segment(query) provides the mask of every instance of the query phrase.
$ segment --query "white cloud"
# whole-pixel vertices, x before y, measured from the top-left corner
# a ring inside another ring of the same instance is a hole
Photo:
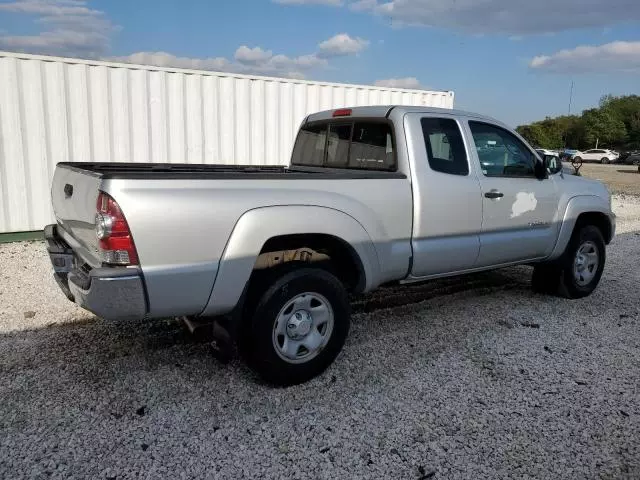
[[[343,6],[343,0],[273,0],[274,3],[289,5],[317,5],[338,6]]]
[[[102,12],[89,9],[86,5],[86,1],[80,0],[18,0],[11,2],[7,2],[0,4],[0,10],[19,13],[33,14],[51,16],[76,15],[101,15]]]
[[[161,67],[167,67],[202,70],[223,71],[227,70],[230,63],[226,58],[220,57],[200,58],[180,57],[164,52],[138,52],[127,56],[111,57],[104,58],[105,60],[128,63],[132,63],[144,65],[151,65]]]
[[[573,49],[562,50],[550,55],[542,55],[534,57],[528,65],[533,69],[553,73],[602,73],[625,72],[640,72],[640,41],[633,42],[617,41],[597,46],[579,46]]]
[[[360,38],[353,39],[347,34],[339,34],[319,44],[317,52],[293,57],[282,54],[274,54],[273,51],[258,46],[254,47],[243,45],[237,48],[232,60],[222,57],[199,58],[187,57],[181,57],[165,52],[138,52],[127,56],[111,57],[104,57],[105,60],[156,66],[231,72],[303,79],[307,73],[315,69],[327,67],[331,57],[358,53],[370,43]]]
[[[6,12],[34,17],[36,22],[45,26],[45,30],[35,35],[13,35],[6,33],[0,35],[0,48],[26,52],[88,57],[97,57],[108,51],[111,36],[117,29],[105,15],[102,11],[89,8],[86,0],[17,0],[12,2],[0,3],[0,12]]]
[[[235,62],[223,57],[198,58],[177,56],[164,52],[139,52],[126,56],[108,57],[104,60],[128,63],[132,63],[170,68],[179,68],[240,73],[303,79],[307,71],[320,67],[325,67],[329,63],[324,59],[319,58],[314,54],[291,57],[281,54],[275,55],[269,50],[265,50],[259,47],[250,48],[246,46],[240,46],[234,54]]]
[[[266,51],[258,47],[250,48],[243,45],[236,50],[235,54],[235,58],[238,62],[246,64],[258,64],[267,61],[274,56],[271,50]]]
[[[113,56],[109,55],[111,35],[118,29],[102,11],[90,8],[88,0],[20,0],[6,1],[0,0],[0,14],[8,13],[30,17],[43,28],[39,34],[18,35],[0,30],[0,49],[42,54],[48,54],[87,58],[92,58],[165,67],[222,71],[294,78],[304,78],[309,71],[328,66],[330,57],[359,53],[369,42],[360,38],[352,38],[346,33],[337,35],[321,43],[316,52],[297,56],[274,54],[271,50],[243,45],[238,48],[231,59],[222,56],[201,58],[179,56],[163,51],[142,51],[123,56]],[[341,5],[343,0],[278,0],[282,3],[315,3],[329,5]]]
[[[354,39],[345,33],[340,33],[324,41],[319,44],[319,55],[323,57],[332,57],[357,54],[369,45],[369,41],[363,39],[358,37]]]
[[[180,57],[164,52],[138,52],[127,56],[113,57],[105,57],[108,60],[156,66],[231,72],[246,74],[253,74],[303,79],[309,71],[329,66],[329,58],[336,56],[354,54],[365,48],[368,42],[359,38],[353,39],[347,34],[339,34],[319,44],[317,52],[308,54],[291,57],[283,54],[274,54],[273,51],[258,46],[254,47],[243,45],[237,48],[232,60],[222,57],[199,58],[185,57]]]
[[[375,83],[376,86],[391,88],[412,89],[419,89],[423,88],[420,82],[417,78],[413,77],[405,77],[403,78],[392,78],[388,79],[378,80]]]
[[[588,27],[600,27],[640,20],[640,0],[540,0],[536,1],[520,0],[349,0],[348,6],[353,10],[369,12],[387,18],[395,25],[418,25],[453,29],[476,33],[518,35],[548,33]]]
[[[376,0],[358,0],[349,4],[350,9],[354,11],[373,11],[378,5]]]

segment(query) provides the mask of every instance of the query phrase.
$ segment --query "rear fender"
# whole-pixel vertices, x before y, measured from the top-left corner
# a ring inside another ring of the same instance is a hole
[[[238,220],[226,245],[209,300],[201,315],[206,316],[220,315],[231,311],[237,304],[250,277],[257,259],[265,243],[271,238],[287,235],[306,234],[322,234],[331,235],[345,241],[352,247],[359,258],[365,278],[364,292],[376,287],[380,277],[380,267],[376,249],[368,233],[358,221],[343,212],[331,208],[310,206],[275,206],[255,209],[247,212]]]

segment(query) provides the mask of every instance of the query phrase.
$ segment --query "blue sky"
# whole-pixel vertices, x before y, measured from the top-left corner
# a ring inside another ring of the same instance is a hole
[[[491,115],[513,125],[567,112],[570,84],[574,81],[573,113],[594,106],[603,94],[640,94],[640,1],[634,0],[347,0],[187,0],[183,2],[155,0],[0,0],[0,50],[108,59],[180,67],[230,71],[341,82],[454,90],[457,107]]]

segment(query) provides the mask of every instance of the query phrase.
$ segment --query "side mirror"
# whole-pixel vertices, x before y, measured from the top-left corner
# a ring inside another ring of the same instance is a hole
[[[555,156],[549,155],[544,155],[544,164],[546,169],[552,174],[557,173],[562,170],[562,164],[559,158]]]
[[[546,159],[542,161],[538,161],[536,158],[534,166],[534,173],[537,179],[542,180],[548,178],[547,165],[546,167],[547,163]]]

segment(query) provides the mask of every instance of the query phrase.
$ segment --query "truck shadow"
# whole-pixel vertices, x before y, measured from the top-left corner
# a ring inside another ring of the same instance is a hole
[[[248,384],[261,385],[236,357],[228,366],[217,361],[211,353],[208,335],[191,335],[179,319],[171,319],[130,322],[110,322],[97,319],[79,323],[57,324],[42,329],[9,333],[0,335],[0,371],[4,378],[9,375],[27,371],[34,375],[34,379],[46,372],[54,378],[99,389],[108,388],[109,384],[120,381],[124,378],[145,377],[167,374],[212,381],[218,386],[245,380]],[[507,290],[528,288],[530,269],[525,266],[471,275],[465,277],[437,280],[421,284],[383,287],[374,293],[352,298],[353,313],[352,333],[366,335],[372,323],[379,323],[374,317],[377,312],[436,299],[445,299],[453,294],[466,293],[475,296]],[[406,327],[403,323],[416,321],[411,317],[395,321],[393,328],[399,331]],[[22,391],[22,396],[38,396],[36,388]],[[176,394],[180,395],[181,388],[176,387]],[[349,339],[345,348],[349,349]]]

